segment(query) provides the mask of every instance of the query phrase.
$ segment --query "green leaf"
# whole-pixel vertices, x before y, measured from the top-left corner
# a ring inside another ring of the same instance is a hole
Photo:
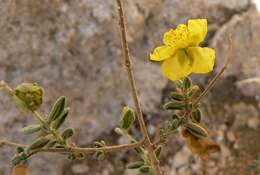
[[[150,166],[146,165],[145,165],[141,167],[140,168],[139,170],[143,173],[148,173],[150,170]]]
[[[73,128],[68,128],[66,129],[65,129],[61,136],[63,136],[61,137],[65,140],[73,136],[75,132]]]
[[[41,130],[42,128],[43,127],[39,124],[33,124],[35,125],[30,125],[25,127],[20,130],[20,132],[22,132],[24,134],[32,134]]]
[[[201,126],[197,124],[190,122],[186,123],[184,126],[190,133],[196,137],[201,138],[207,137],[208,136],[208,132]]]
[[[171,101],[169,102],[164,105],[164,109],[169,110],[181,110],[185,109],[186,105],[184,103],[180,102],[173,102]]]
[[[193,85],[195,86],[192,86],[188,92],[188,96],[192,98],[195,96],[197,96],[200,90],[200,89],[197,85]]]
[[[170,122],[171,130],[175,130],[179,127],[181,123],[181,119],[175,119]]]
[[[124,107],[121,113],[120,122],[120,128],[125,129],[129,129],[131,127],[135,120],[135,115],[133,110],[127,106],[125,107]]]
[[[144,153],[144,149],[143,151],[142,147],[138,147],[133,149],[135,150],[137,154],[142,156]]]
[[[97,160],[104,160],[105,158],[105,153],[103,151],[99,151],[95,153],[94,156]]]
[[[190,78],[189,77],[185,77],[183,81],[183,86],[185,90],[187,90],[192,86],[192,82]]]
[[[196,122],[200,123],[201,119],[201,113],[200,109],[196,108],[198,109],[193,110],[192,115],[192,116],[195,120]]]
[[[24,152],[24,148],[22,147],[18,147],[17,146],[16,151],[18,154],[20,153],[23,153]]]
[[[57,141],[55,140],[50,140],[46,146],[47,148],[51,148],[55,146],[57,143]]]
[[[33,142],[27,149],[27,151],[34,150],[35,149],[39,149],[43,147],[49,142],[49,138],[48,138],[44,136],[42,137],[40,137]]]
[[[58,118],[63,112],[65,107],[65,103],[66,97],[62,96],[58,98],[52,108],[50,113],[48,117],[48,123],[50,123]]]
[[[174,100],[178,101],[182,101],[184,99],[183,95],[177,92],[172,92],[171,94],[171,98]]]
[[[160,145],[156,148],[155,153],[157,157],[158,158],[159,158],[162,148],[162,146]]]
[[[69,108],[65,108],[63,112],[57,119],[53,121],[51,127],[54,129],[58,129],[64,122],[69,113],[70,108],[69,110]]]
[[[136,161],[138,162],[129,163],[127,166],[128,169],[137,169],[144,165],[144,162],[142,161]]]
[[[106,146],[106,145],[105,141],[101,140],[102,141],[96,141],[94,142],[94,146],[98,148],[101,147]]]
[[[27,160],[27,158],[25,154],[20,154],[16,156],[12,159],[12,164],[13,166],[17,165],[21,163],[25,163]]]

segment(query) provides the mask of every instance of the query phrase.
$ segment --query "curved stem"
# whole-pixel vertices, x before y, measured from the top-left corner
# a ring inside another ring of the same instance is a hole
[[[231,34],[229,34],[228,39],[228,47],[225,63],[221,69],[217,74],[210,82],[205,89],[196,100],[195,99],[194,105],[197,105],[202,98],[203,97],[205,96],[210,89],[214,86],[216,82],[219,78],[224,72],[227,68],[230,63],[231,63],[232,57],[232,53],[233,49],[232,44],[232,38]]]

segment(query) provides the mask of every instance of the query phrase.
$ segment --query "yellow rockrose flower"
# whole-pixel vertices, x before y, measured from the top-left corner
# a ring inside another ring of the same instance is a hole
[[[162,71],[165,76],[171,80],[178,80],[183,77],[185,77],[191,73],[199,73],[197,74],[207,73],[213,70],[213,68],[215,61],[215,52],[213,49],[205,47],[199,47],[199,44],[204,40],[207,33],[207,19],[192,19],[188,21],[188,25],[182,24],[178,25],[176,29],[172,29],[163,35],[163,41],[164,45],[158,46],[150,55],[150,59],[154,61],[163,61],[162,66]]]

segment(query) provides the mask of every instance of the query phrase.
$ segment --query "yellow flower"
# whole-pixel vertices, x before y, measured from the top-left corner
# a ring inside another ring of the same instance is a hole
[[[207,19],[193,19],[188,21],[188,25],[182,24],[178,25],[176,29],[172,29],[164,34],[163,39],[164,45],[158,47],[154,49],[153,53],[150,54],[150,59],[154,61],[163,61],[162,66],[162,71],[165,76],[171,80],[178,80],[183,77],[185,77],[191,73],[207,73],[213,70],[213,68],[215,61],[215,52],[213,49],[205,47],[199,47],[199,44],[204,40],[207,33]]]

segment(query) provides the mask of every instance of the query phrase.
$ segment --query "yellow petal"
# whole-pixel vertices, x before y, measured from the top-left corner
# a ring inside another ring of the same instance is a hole
[[[190,42],[190,46],[197,46],[204,40],[207,33],[207,20],[205,19],[193,19],[188,21],[188,30]]]
[[[162,63],[162,69],[163,73],[168,79],[173,80],[178,80],[181,78],[186,76],[191,73],[191,61],[187,55],[186,55],[184,51],[180,50],[182,51],[177,51],[175,55],[172,57],[166,60]]]
[[[160,46],[154,49],[153,53],[150,54],[150,59],[154,61],[161,61],[169,58],[174,55],[175,51],[175,49],[168,46],[162,45],[164,46]]]
[[[179,24],[176,29],[172,29],[164,34],[163,39],[165,45],[173,47],[176,49],[180,49],[185,48],[189,45],[188,31],[188,27],[186,25],[182,24]]]
[[[195,73],[207,73],[213,70],[214,65],[215,61],[215,50],[210,48],[204,47],[206,48],[196,47],[189,47],[187,50],[188,55],[192,60],[192,72]]]

